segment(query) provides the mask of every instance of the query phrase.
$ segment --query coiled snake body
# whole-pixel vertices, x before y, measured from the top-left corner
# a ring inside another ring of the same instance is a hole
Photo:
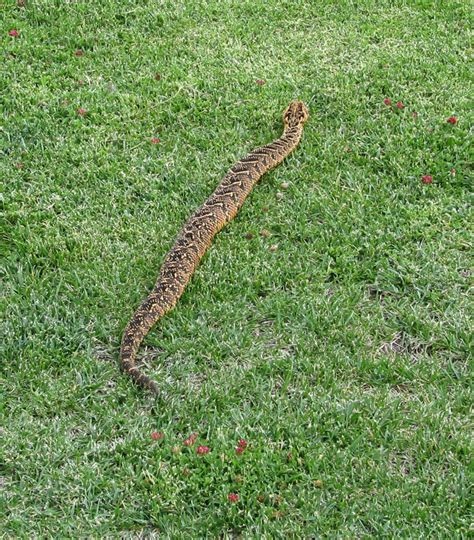
[[[195,269],[211,243],[213,238],[227,223],[233,219],[249,194],[262,175],[282,162],[284,158],[294,150],[301,138],[304,124],[309,116],[307,108],[303,102],[293,100],[283,114],[284,131],[282,136],[269,144],[258,148],[233,165],[213,194],[205,202],[189,219],[180,233],[173,247],[168,253],[162,266],[155,286],[128,323],[123,334],[120,355],[121,367],[137,384],[158,394],[159,388],[157,383],[143,373],[136,364],[136,355],[141,343],[154,324],[166,313],[172,309],[182,294]]]

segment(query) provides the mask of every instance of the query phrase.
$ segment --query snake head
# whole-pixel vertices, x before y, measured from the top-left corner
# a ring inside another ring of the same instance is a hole
[[[290,128],[300,126],[302,127],[309,117],[309,112],[307,106],[301,101],[296,100],[291,102],[285,111],[283,115],[283,121],[286,128]]]

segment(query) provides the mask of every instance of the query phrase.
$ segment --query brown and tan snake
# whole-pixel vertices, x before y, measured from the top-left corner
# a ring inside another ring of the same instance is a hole
[[[269,144],[258,148],[233,165],[215,191],[185,224],[172,248],[167,254],[153,289],[128,322],[123,335],[120,354],[121,367],[137,384],[154,392],[159,393],[159,385],[140,370],[136,363],[137,352],[144,338],[157,321],[175,306],[204,254],[210,246],[215,235],[229,222],[233,219],[258,180],[267,172],[281,163],[299,144],[303,131],[303,127],[309,116],[308,109],[302,101],[292,101],[283,114],[284,130],[282,136]]]

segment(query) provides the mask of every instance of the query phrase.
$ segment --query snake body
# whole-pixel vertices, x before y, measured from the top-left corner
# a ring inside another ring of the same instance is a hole
[[[165,258],[154,288],[136,311],[126,326],[121,343],[120,358],[121,367],[138,385],[155,393],[159,392],[158,384],[140,370],[136,363],[137,352],[144,338],[157,321],[175,306],[201,259],[211,244],[214,236],[229,222],[233,219],[258,180],[268,171],[282,162],[297,146],[301,138],[304,124],[309,116],[307,108],[302,101],[292,101],[283,114],[284,130],[282,136],[271,143],[256,149],[232,166],[212,195],[205,202],[188,220],[178,236],[174,245]]]

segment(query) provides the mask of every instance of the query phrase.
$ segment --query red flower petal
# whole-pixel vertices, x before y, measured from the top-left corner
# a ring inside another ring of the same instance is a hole
[[[256,79],[256,84],[260,86],[262,86],[267,82],[264,80],[258,79],[257,81]]]
[[[385,105],[390,106],[391,104],[391,99],[389,98],[385,98],[383,101]]]
[[[164,438],[164,434],[160,432],[152,432],[151,437],[154,440],[159,440]]]
[[[413,119],[414,118],[417,118],[418,116],[418,114],[415,110],[412,114]]]
[[[78,108],[77,110],[77,114],[81,116],[82,116],[86,115],[87,111],[83,108]]]
[[[151,143],[154,144],[158,144],[160,141],[160,139],[156,137],[152,138],[151,139]]]
[[[198,436],[198,434],[197,433],[193,433],[184,441],[184,445],[187,446],[192,446],[195,442]]]
[[[424,175],[421,177],[422,183],[427,184],[431,184],[433,181],[433,177],[430,175]]]
[[[244,449],[246,448],[248,443],[247,442],[245,439],[239,439],[238,444],[238,445]]]
[[[196,450],[198,454],[202,455],[207,454],[210,452],[210,448],[207,446],[198,446]]]
[[[19,32],[15,29],[11,29],[8,33],[9,36],[15,37],[19,37]]]
[[[455,116],[452,116],[447,119],[447,122],[454,125],[455,124],[459,121],[458,120]]]
[[[244,452],[245,448],[241,446],[237,446],[235,449],[236,453],[238,454],[242,454]]]
[[[233,503],[237,502],[239,499],[239,495],[235,493],[230,493],[228,496],[228,500]]]
[[[82,56],[84,55],[84,51],[80,49],[76,49],[78,50],[75,50],[74,55],[78,57]]]
[[[404,102],[399,101],[396,104],[396,106],[398,109],[402,109],[406,106],[402,103]]]

